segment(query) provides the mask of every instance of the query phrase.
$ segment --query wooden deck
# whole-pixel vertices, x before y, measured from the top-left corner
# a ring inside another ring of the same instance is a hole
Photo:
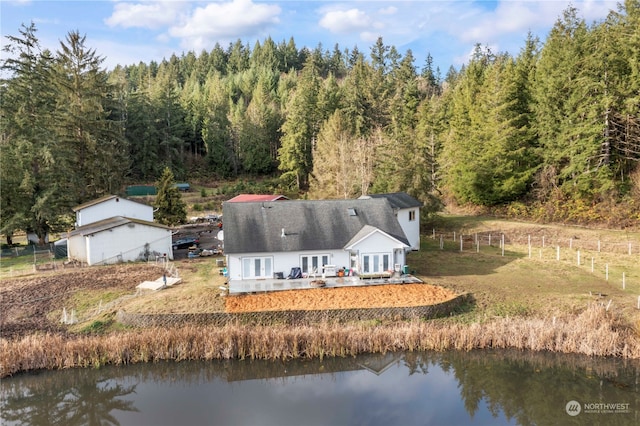
[[[271,279],[249,280],[230,280],[228,283],[229,294],[257,293],[262,292],[289,290],[300,290],[318,288],[317,282],[321,280],[325,283],[322,287],[327,288],[372,285],[396,284],[417,283],[423,283],[420,279],[408,274],[404,274],[396,277],[382,278],[363,278],[355,276],[351,277],[328,277],[324,278],[318,277],[312,277],[297,279]]]

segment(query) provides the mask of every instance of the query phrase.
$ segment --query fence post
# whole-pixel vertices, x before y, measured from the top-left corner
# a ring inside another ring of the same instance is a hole
[[[504,234],[502,234],[501,237],[502,254],[502,256],[504,256],[505,248],[505,243]]]
[[[623,272],[622,275],[622,289],[625,290],[626,288],[625,276],[625,272]]]
[[[572,246],[573,238],[570,238],[569,244],[569,248],[572,249]]]
[[[542,246],[544,249],[545,245],[545,237],[543,234],[542,239]]]
[[[591,271],[593,274],[594,270],[594,259],[592,256],[591,261]]]
[[[531,247],[532,249],[531,244],[531,237],[532,236],[528,235],[528,246],[529,258],[531,258],[531,250],[532,252]]]
[[[463,249],[463,237],[464,236],[460,235],[460,250],[462,253]]]
[[[491,233],[489,233],[488,244],[490,247],[491,245]]]
[[[597,249],[597,250],[600,254],[601,250],[601,242],[602,241],[598,240]]]
[[[628,254],[631,255],[632,253],[632,244],[630,241],[628,244]]]
[[[433,228],[432,231],[432,238],[435,239],[435,228]]]
[[[605,267],[605,275],[606,281],[608,281],[609,271],[608,264],[606,264]]]
[[[578,250],[577,253],[577,265],[580,266],[581,264],[580,254],[580,250]]]
[[[442,251],[443,247],[443,235],[440,235],[440,248]]]
[[[557,248],[556,253],[557,251],[556,256],[556,260],[559,261],[560,259],[560,247],[558,244]]]

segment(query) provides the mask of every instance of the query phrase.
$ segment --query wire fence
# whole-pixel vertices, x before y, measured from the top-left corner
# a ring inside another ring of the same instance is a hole
[[[637,309],[640,309],[640,241],[630,238],[617,240],[610,237],[595,239],[576,237],[562,237],[551,235],[537,235],[499,231],[467,232],[463,231],[439,230],[433,228],[430,236],[438,245],[440,250],[480,253],[503,256],[515,256],[523,258],[570,263],[583,268],[594,274],[599,274],[609,283],[620,286],[622,290],[638,293]]]
[[[588,239],[577,237],[561,237],[549,235],[514,234],[498,231],[487,231],[470,233],[462,231],[444,231],[433,228],[430,236],[434,239],[440,238],[443,242],[454,241],[461,244],[464,250],[473,249],[479,246],[499,246],[503,244],[515,246],[530,246],[534,248],[541,248],[558,247],[602,253],[614,253],[631,255],[635,254],[640,255],[640,241],[630,239],[626,241],[614,240],[610,238],[594,239]]]

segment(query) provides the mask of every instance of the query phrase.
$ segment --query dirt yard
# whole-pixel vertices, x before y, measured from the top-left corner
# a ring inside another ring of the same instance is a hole
[[[144,313],[185,312],[209,312],[223,309],[228,312],[239,312],[273,310],[312,310],[371,307],[407,307],[437,303],[453,298],[456,294],[443,288],[424,284],[406,284],[296,290],[259,294],[224,297],[224,309],[216,287],[209,284],[203,285],[196,277],[198,269],[193,262],[206,262],[206,259],[186,260],[177,263],[186,280],[172,289],[149,293],[132,299],[132,303],[150,302],[150,307],[144,309]],[[11,278],[0,281],[0,338],[15,338],[38,332],[67,333],[65,326],[60,323],[62,309],[90,303],[92,309],[102,300],[106,301],[135,293],[137,285],[144,281],[158,279],[160,272],[157,266],[142,264],[89,267],[51,272],[20,278]],[[152,302],[160,297],[164,302],[160,304]],[[136,311],[135,304],[124,308]]]
[[[439,287],[423,284],[391,284],[385,285],[297,290],[281,291],[268,293],[233,296],[228,296],[225,301],[225,311],[230,312],[242,312],[288,310],[315,310],[361,308],[392,307],[403,307],[420,306],[438,303],[454,298],[456,294],[449,290]]]
[[[146,280],[154,280],[161,276],[158,267],[144,264],[129,265],[100,266],[72,269],[35,275],[24,278],[11,278],[0,281],[0,337],[6,338],[17,337],[39,331],[48,332],[65,332],[60,323],[49,318],[52,313],[63,309],[67,300],[80,292],[109,292],[113,294],[127,294],[134,293],[137,285]]]

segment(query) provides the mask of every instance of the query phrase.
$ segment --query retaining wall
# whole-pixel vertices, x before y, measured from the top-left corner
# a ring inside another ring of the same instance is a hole
[[[411,307],[368,308],[348,309],[338,309],[315,311],[294,310],[290,311],[270,311],[239,313],[228,313],[222,312],[206,313],[139,314],[126,312],[119,310],[116,316],[116,320],[125,325],[137,327],[149,327],[153,326],[168,327],[175,327],[188,324],[222,326],[229,324],[264,325],[284,324],[289,325],[305,325],[323,322],[344,323],[357,321],[376,320],[394,320],[429,319],[447,316],[466,303],[472,301],[472,295],[464,294],[443,303],[423,306]]]

